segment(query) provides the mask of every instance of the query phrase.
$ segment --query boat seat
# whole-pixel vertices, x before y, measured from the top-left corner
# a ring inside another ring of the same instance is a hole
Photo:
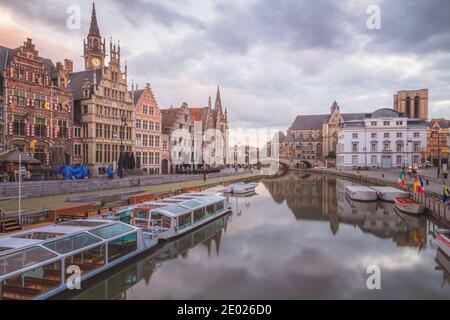
[[[19,287],[10,285],[4,285],[3,288],[3,295],[7,294],[15,296],[19,296],[21,298],[25,298],[29,299],[41,293],[41,290],[30,288]]]

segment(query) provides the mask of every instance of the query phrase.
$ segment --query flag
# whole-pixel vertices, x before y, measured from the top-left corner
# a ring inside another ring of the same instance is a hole
[[[405,186],[405,172],[403,171],[401,171],[398,178],[398,182],[397,185],[403,187]]]
[[[419,193],[420,182],[419,181],[418,177],[416,176],[414,180],[413,187],[413,192],[415,193]]]
[[[444,203],[447,203],[450,198],[450,193],[449,189],[447,185],[444,185],[443,195],[442,199]]]
[[[418,190],[420,194],[423,194],[425,192],[424,188],[424,184],[422,178],[423,177],[419,177],[419,190]]]

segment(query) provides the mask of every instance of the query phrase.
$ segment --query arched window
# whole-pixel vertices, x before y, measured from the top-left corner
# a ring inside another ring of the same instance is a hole
[[[419,118],[419,108],[420,100],[419,96],[415,96],[414,101],[414,118]]]
[[[411,100],[409,96],[406,99],[406,103],[405,112],[407,117],[409,117],[411,114]]]
[[[96,39],[94,39],[94,48],[97,49],[98,49],[98,40]]]

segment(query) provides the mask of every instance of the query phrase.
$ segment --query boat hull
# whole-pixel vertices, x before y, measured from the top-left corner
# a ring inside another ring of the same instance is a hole
[[[387,187],[370,187],[372,188],[376,191],[379,199],[383,201],[390,202],[395,202],[395,197],[401,198],[405,198],[409,197],[409,193],[395,188]]]
[[[425,206],[411,199],[410,200],[409,198],[407,202],[407,198],[394,198],[395,206],[397,209],[405,213],[413,215],[420,215],[424,213],[425,211]]]
[[[345,188],[345,192],[348,197],[352,200],[357,201],[362,201],[367,202],[372,201],[376,201],[378,197],[376,191],[368,187],[364,187],[346,186]]]

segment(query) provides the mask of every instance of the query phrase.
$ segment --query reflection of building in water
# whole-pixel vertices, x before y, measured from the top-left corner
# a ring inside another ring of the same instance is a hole
[[[414,217],[405,218],[396,212],[393,204],[382,202],[355,202],[347,200],[345,196],[345,186],[352,183],[332,176],[318,175],[306,175],[288,174],[279,178],[262,181],[275,201],[280,204],[285,201],[297,220],[328,220],[333,234],[338,232],[340,223],[350,224],[358,227],[364,232],[370,233],[381,238],[391,238],[399,246],[419,246],[424,244],[426,240],[426,219]]]
[[[204,226],[178,239],[158,245],[156,250],[151,255],[146,257],[130,266],[124,266],[113,273],[108,273],[95,279],[95,285],[89,286],[88,282],[85,290],[73,297],[73,292],[68,292],[59,298],[65,299],[67,298],[85,300],[113,300],[126,299],[127,290],[142,280],[148,285],[152,276],[161,264],[165,261],[175,259],[180,256],[186,257],[190,249],[200,244],[206,247],[209,257],[213,249],[218,257],[219,256],[222,233],[226,232],[228,220],[230,216],[229,214],[219,218]]]
[[[336,211],[336,202],[335,177],[316,175],[287,174],[277,179],[268,179],[263,181],[264,186],[268,189],[272,197],[276,203],[280,204],[285,201],[297,220],[328,220],[329,214]]]
[[[446,282],[450,287],[450,259],[441,249],[437,248],[436,251],[436,255],[435,260],[438,265],[435,269],[438,271],[442,271],[443,281],[442,286],[442,288]]]

